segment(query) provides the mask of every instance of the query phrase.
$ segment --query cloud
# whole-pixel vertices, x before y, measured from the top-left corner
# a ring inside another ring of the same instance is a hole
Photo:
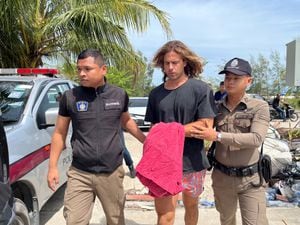
[[[199,55],[205,58],[208,62],[205,69],[205,74],[210,75],[216,74],[218,70],[218,65],[222,65],[226,59],[226,61],[233,57],[238,56],[249,60],[251,56],[256,57],[259,53],[268,57],[272,51],[278,51],[283,59],[285,58],[286,44],[291,41],[300,37],[300,22],[298,9],[300,8],[300,0],[282,1],[276,0],[274,1],[260,0],[245,1],[229,0],[225,1],[221,0],[212,0],[208,1],[200,0],[188,0],[182,1],[173,0],[171,1],[154,1],[153,4],[165,11],[170,15],[170,22],[174,35],[174,39],[178,39],[184,42]],[[160,26],[157,21],[152,20],[149,31],[142,35],[136,36],[131,36],[135,47],[143,53],[147,58],[151,59],[157,49],[167,41],[165,36]]]

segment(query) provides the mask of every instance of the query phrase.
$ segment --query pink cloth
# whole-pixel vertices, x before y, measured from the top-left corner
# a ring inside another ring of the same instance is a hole
[[[175,195],[183,190],[182,185],[182,176],[183,172],[182,159],[185,135],[184,126],[177,122],[167,123],[160,122],[152,127],[144,143],[143,150],[143,154],[142,158],[136,167],[137,175],[142,184],[149,188],[150,194],[155,197],[159,197]]]

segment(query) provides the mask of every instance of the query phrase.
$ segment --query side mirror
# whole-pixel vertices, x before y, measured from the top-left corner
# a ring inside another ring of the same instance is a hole
[[[56,121],[58,114],[58,108],[50,108],[46,110],[45,115],[45,124],[41,125],[45,128],[53,126],[55,126]]]

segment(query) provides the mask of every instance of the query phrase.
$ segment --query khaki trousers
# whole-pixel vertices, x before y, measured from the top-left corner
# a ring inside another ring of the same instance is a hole
[[[95,198],[97,196],[101,203],[106,217],[107,225],[125,225],[124,214],[125,194],[124,196],[123,181],[125,172],[122,166],[120,166],[113,172],[108,174],[106,173],[94,174],[79,170],[73,167],[69,168],[68,175],[67,188],[66,188],[64,200],[64,215],[67,225],[88,225],[92,214]]]
[[[266,206],[265,189],[263,186],[258,188],[252,186],[251,183],[257,184],[259,180],[258,172],[252,176],[242,177],[232,177],[227,175],[216,169],[214,169],[212,175],[212,185],[214,192],[216,208],[220,214],[221,225],[236,225],[236,217],[237,203],[239,203],[242,219],[242,225],[268,225],[268,221],[266,215]]]

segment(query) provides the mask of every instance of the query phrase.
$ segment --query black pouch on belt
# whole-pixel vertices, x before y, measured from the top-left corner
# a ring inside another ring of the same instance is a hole
[[[272,171],[271,158],[269,155],[263,154],[263,142],[262,144],[259,158],[258,165],[258,169],[260,180],[258,184],[251,183],[255,187],[259,187],[263,185],[263,180],[261,179],[264,179],[267,184],[271,179],[272,177]]]
[[[272,176],[272,172],[271,157],[269,155],[263,154],[261,157],[261,169],[262,175],[266,183],[267,181],[267,183],[271,180]]]
[[[213,142],[210,147],[207,153],[207,157],[210,164],[210,167],[206,169],[209,171],[212,169],[215,163],[215,154],[216,142]]]

